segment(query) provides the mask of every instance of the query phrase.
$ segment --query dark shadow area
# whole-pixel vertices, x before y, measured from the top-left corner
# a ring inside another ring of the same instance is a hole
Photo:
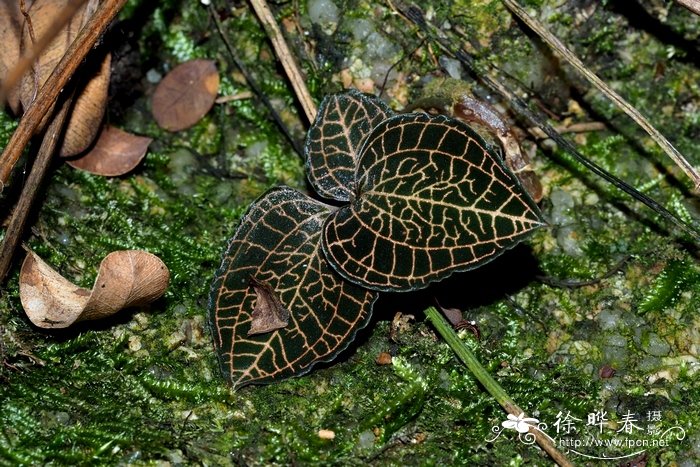
[[[163,38],[155,34],[151,34],[147,37],[145,49],[154,52],[148,57],[140,53],[138,42],[146,26],[151,20],[156,9],[160,7],[163,12],[164,20],[168,23],[176,17],[180,8],[178,2],[165,9],[159,2],[139,2],[130,18],[114,22],[106,32],[101,42],[112,53],[111,74],[110,78],[108,114],[118,123],[123,117],[125,113],[145,91],[143,83],[146,72],[153,68],[157,69],[161,62],[156,51],[163,50]]]
[[[132,322],[134,314],[144,310],[151,315],[166,311],[166,298],[162,297],[147,306],[126,308],[119,311],[113,315],[108,317],[96,320],[81,321],[73,324],[69,328],[55,329],[46,329],[37,327],[27,320],[33,330],[51,337],[52,342],[57,343],[61,343],[72,340],[87,331],[105,332],[112,331],[116,326],[125,325]]]
[[[424,289],[413,292],[397,293],[380,293],[373,310],[373,315],[365,328],[358,331],[354,341],[330,362],[316,363],[313,370],[325,368],[350,360],[359,348],[367,343],[374,328],[379,321],[391,321],[397,312],[413,315],[418,322],[424,319],[423,310],[430,306],[436,306],[436,299],[442,307],[457,308],[465,312],[496,302],[516,293],[534,280],[536,276],[542,273],[538,266],[536,259],[527,245],[520,244],[491,261],[473,270],[454,274],[447,278]]]
[[[466,311],[491,304],[517,292],[535,279],[540,272],[536,259],[527,245],[520,244],[491,261],[473,270],[457,273],[422,290],[406,293],[389,293],[381,294],[375,306],[375,318],[391,319],[394,313],[398,311],[415,315],[417,319],[422,319],[422,311],[429,306],[435,306],[437,301],[441,306]]]

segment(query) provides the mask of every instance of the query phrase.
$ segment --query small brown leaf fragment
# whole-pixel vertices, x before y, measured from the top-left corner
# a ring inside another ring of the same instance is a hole
[[[213,61],[201,59],[195,59],[179,65],[166,75],[158,85],[153,95],[152,104],[152,113],[159,126],[169,131],[176,132],[190,127],[197,123],[213,106],[219,88],[219,74]]]
[[[438,307],[443,314],[452,325],[453,327],[457,325],[463,321],[463,316],[461,310],[454,308],[447,308],[443,307],[438,304]]]
[[[92,149],[85,155],[77,159],[67,160],[68,164],[75,168],[99,175],[108,176],[120,176],[133,170],[141,161],[145,155],[152,140],[151,138],[135,135],[111,126],[105,126]]]
[[[75,321],[87,303],[90,294],[89,290],[78,287],[67,280],[42,260],[38,255],[29,251],[22,265],[20,273],[20,297],[22,305],[30,320],[36,325],[43,328],[66,327]]]
[[[39,327],[48,329],[65,328],[78,321],[98,319],[109,316],[124,308],[142,305],[154,301],[164,293],[169,281],[169,271],[163,262],[156,256],[143,251],[131,250],[111,252],[104,259],[100,265],[98,276],[91,291],[77,286],[64,278],[34,253],[29,251],[22,265],[19,282],[21,303],[32,323]]]
[[[390,340],[393,342],[399,342],[401,334],[408,332],[410,330],[411,326],[410,322],[416,318],[412,315],[408,314],[404,314],[400,312],[396,312],[393,318],[390,328]]]
[[[252,316],[251,325],[247,334],[248,336],[266,333],[286,327],[289,321],[290,313],[281,303],[277,294],[267,282],[261,281],[251,277],[250,284],[253,288],[256,294],[256,300]]]
[[[599,370],[599,375],[601,379],[605,379],[612,378],[616,373],[616,369],[607,364],[604,364]]]

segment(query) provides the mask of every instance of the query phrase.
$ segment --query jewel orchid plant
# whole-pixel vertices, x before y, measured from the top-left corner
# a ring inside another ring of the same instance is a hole
[[[395,114],[379,99],[353,90],[325,97],[304,147],[309,184],[327,203],[288,187],[273,187],[252,204],[240,221],[213,282],[210,300],[210,319],[222,372],[236,388],[252,383],[267,383],[307,373],[318,362],[329,361],[348,346],[369,320],[379,291],[405,292],[421,289],[456,272],[477,268],[518,243],[530,232],[544,224],[539,209],[507,167],[472,128],[457,119],[420,113]]]

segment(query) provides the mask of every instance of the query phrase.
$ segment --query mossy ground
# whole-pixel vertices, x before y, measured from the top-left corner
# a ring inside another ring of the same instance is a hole
[[[249,89],[234,66],[205,8],[198,2],[133,2],[123,15],[132,34],[131,64],[137,69],[135,92],[114,91],[123,100],[110,111],[112,122],[156,139],[142,166],[129,176],[107,179],[57,166],[26,238],[28,245],[75,283],[90,287],[100,260],[113,249],[141,248],[159,255],[171,269],[172,283],[165,297],[150,307],[62,333],[43,333],[30,325],[19,303],[16,264],[0,299],[0,464],[224,464],[531,465],[550,462],[537,448],[519,442],[512,431],[489,443],[505,415],[489,395],[480,389],[422,318],[421,311],[438,297],[443,305],[459,307],[479,323],[482,340],[462,335],[519,405],[548,425],[553,437],[558,413],[578,417],[583,433],[588,414],[606,410],[609,423],[600,439],[651,439],[649,432],[617,433],[627,412],[638,415],[638,425],[648,430],[647,415],[659,413],[658,428],[683,427],[686,439],[644,449],[646,465],[692,465],[700,461],[700,314],[700,276],[694,246],[687,246],[654,214],[588,174],[545,141],[534,156],[547,196],[542,206],[552,225],[521,246],[478,271],[456,276],[418,295],[386,295],[378,302],[372,323],[337,361],[298,379],[231,392],[219,374],[206,321],[208,289],[227,241],[248,204],[270,186],[282,183],[304,188],[303,164],[255,98],[220,104],[193,129],[172,135],[158,129],[148,113],[149,69],[163,73],[185,59],[204,56],[216,61],[222,74],[221,94],[232,95]],[[697,58],[700,22],[674,3],[644,2],[632,13],[622,2],[564,2],[547,0],[524,2],[605,79],[654,121],[695,165],[700,165],[700,73]],[[560,123],[596,120],[605,122],[609,129],[572,136],[582,152],[692,223],[698,220],[698,205],[681,174],[658,151],[643,132],[518,27],[497,0],[422,3],[427,18],[477,55],[480,66],[495,65],[531,90],[531,99],[560,119]],[[385,95],[397,109],[419,95],[427,76],[443,74],[440,48],[423,42],[411,25],[383,2],[356,0],[345,6],[335,29],[312,24],[305,14],[305,2],[285,3],[276,12],[307,74],[315,98],[339,89],[344,81],[371,88],[382,86],[372,78],[381,60],[392,66]],[[292,95],[247,4],[214,2],[236,49],[297,138],[304,133]],[[349,28],[357,18],[369,21],[374,31],[394,45],[385,57],[373,57]],[[641,449],[586,449],[593,456],[621,456]],[[374,360],[381,351],[394,354],[394,365],[378,366]],[[3,114],[0,146],[16,123]],[[396,312],[416,316],[402,327],[391,324]],[[334,431],[333,441],[318,437],[320,428]],[[588,285],[569,288],[563,281],[590,281]],[[601,379],[600,370],[608,365],[617,372]],[[570,455],[579,464],[600,462]],[[605,274],[624,259],[614,274]],[[19,169],[13,183],[22,183]]]

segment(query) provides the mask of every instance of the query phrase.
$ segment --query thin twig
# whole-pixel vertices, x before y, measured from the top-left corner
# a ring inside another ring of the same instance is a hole
[[[578,57],[540,23],[532,17],[518,4],[513,0],[502,0],[506,7],[536,33],[546,43],[564,57],[566,61],[579,71],[587,79],[611,100],[648,133],[651,137],[686,174],[693,182],[696,191],[700,190],[700,175],[696,170],[672,144],[637,110],[596,75],[588,69]]]
[[[39,92],[35,101],[25,113],[4,151],[0,157],[0,192],[2,191],[9,178],[13,168],[31,137],[35,133],[45,114],[49,112],[56,99],[68,82],[73,74],[113,19],[128,0],[105,0],[96,12],[81,30]]]
[[[435,307],[428,307],[425,311],[426,316],[441,336],[455,353],[487,391],[501,406],[506,412],[516,417],[524,417],[524,412],[510,397],[498,383],[481,364],[475,356],[459,337],[451,326]],[[574,466],[556,446],[549,437],[530,424],[528,435],[532,434],[540,447],[560,466]]]
[[[24,0],[20,0],[20,11],[24,18],[29,35],[32,47],[36,47],[36,38],[31,17],[27,10]],[[33,89],[31,101],[34,100],[38,91],[39,83],[39,67],[37,62],[34,62],[33,67]],[[0,95],[0,103],[2,101],[1,94]],[[43,42],[48,43],[45,39]],[[45,37],[49,37],[48,33]],[[54,32],[57,33],[58,29]],[[54,31],[49,31],[50,33]]]
[[[676,2],[692,12],[700,16],[700,0],[676,0]]]
[[[0,247],[0,284],[2,284],[10,267],[13,256],[24,230],[26,221],[37,193],[51,164],[56,147],[61,135],[68,112],[71,106],[72,98],[68,98],[55,114],[44,135],[38,153],[26,182],[15,206]]]
[[[297,96],[306,115],[308,122],[312,123],[315,119],[317,112],[317,108],[306,86],[305,81],[289,49],[269,7],[264,0],[250,0],[253,7],[265,30],[269,36],[274,49],[286,72]]]
[[[570,125],[562,125],[554,127],[555,131],[561,134],[570,133],[586,133],[606,130],[606,125],[602,122],[593,121],[591,122],[584,122],[574,123]],[[532,136],[538,139],[543,139],[548,137],[539,127],[531,127],[526,129]]]
[[[249,91],[244,91],[232,95],[228,95],[219,97],[215,99],[215,104],[221,104],[233,101],[244,100],[249,99],[253,97],[253,93]]]
[[[631,255],[627,255],[612,266],[606,273],[599,277],[587,280],[560,279],[548,276],[540,275],[535,276],[536,279],[545,284],[553,287],[570,288],[574,288],[588,286],[597,284],[606,279],[611,277],[621,270],[632,257]]]

